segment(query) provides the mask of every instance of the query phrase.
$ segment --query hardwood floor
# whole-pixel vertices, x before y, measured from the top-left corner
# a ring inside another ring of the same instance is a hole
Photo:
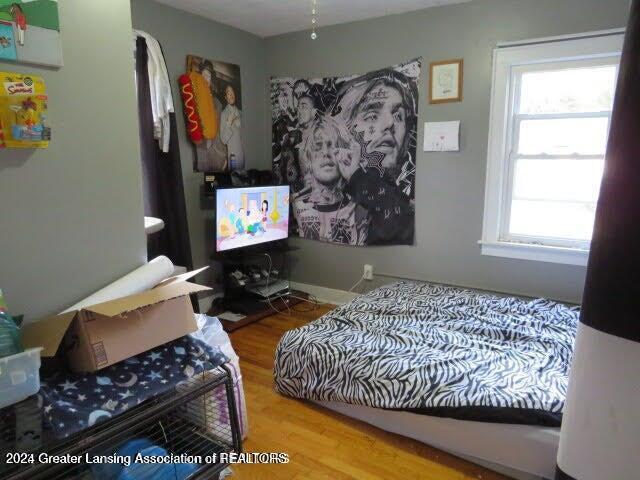
[[[244,444],[244,452],[287,452],[291,458],[289,464],[239,464],[233,466],[233,480],[264,479],[329,480],[356,479],[360,480],[379,479],[464,480],[468,479],[505,480],[505,477],[416,441],[396,435],[304,401],[283,397],[274,391],[272,376],[275,348],[284,331],[304,325],[330,310],[329,306],[319,306],[313,311],[273,315],[230,334],[233,346],[240,358],[249,419],[249,435]],[[310,308],[308,303],[297,306],[299,310]]]

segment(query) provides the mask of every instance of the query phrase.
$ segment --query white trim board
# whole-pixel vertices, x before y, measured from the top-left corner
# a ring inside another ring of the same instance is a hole
[[[482,255],[528,260],[532,260],[541,262],[558,263],[581,266],[587,266],[589,251],[567,248],[539,245],[514,243],[495,241],[497,242],[486,242],[480,241],[481,251]]]
[[[625,34],[627,29],[624,27],[617,28],[571,34],[536,38],[511,41],[507,41],[497,42],[497,48],[503,48],[507,47],[528,45],[535,44],[556,42],[565,40],[600,37],[612,35]]]
[[[291,289],[301,291],[312,295],[322,302],[337,305],[343,305],[360,295],[357,293],[314,285],[290,281],[290,285]]]

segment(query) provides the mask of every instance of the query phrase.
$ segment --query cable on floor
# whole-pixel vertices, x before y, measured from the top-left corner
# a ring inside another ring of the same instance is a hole
[[[359,286],[365,279],[364,275],[362,276],[361,276],[359,280],[347,291],[352,292],[353,292],[357,286]]]

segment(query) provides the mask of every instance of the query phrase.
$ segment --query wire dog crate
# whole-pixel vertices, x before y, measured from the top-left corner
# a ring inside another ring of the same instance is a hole
[[[217,479],[228,463],[222,454],[241,451],[241,438],[230,370],[224,365],[195,376],[179,384],[168,393],[150,399],[116,417],[58,441],[48,439],[46,429],[42,431],[42,440],[23,426],[42,424],[42,413],[37,404],[37,397],[32,397],[12,407],[12,422],[0,417],[0,478],[10,480],[45,480],[90,479],[100,480],[125,478],[146,479],[162,478],[179,480],[208,478]],[[54,457],[68,459],[69,463],[41,463]],[[168,463],[145,463],[153,456],[166,459]],[[135,463],[138,453],[142,461]],[[127,465],[127,457],[132,462]]]

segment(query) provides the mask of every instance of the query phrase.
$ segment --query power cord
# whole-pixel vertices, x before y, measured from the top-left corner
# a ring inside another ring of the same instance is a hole
[[[271,256],[265,252],[264,254],[269,261],[269,267],[267,273],[266,284],[266,288],[268,291],[269,284],[273,263]],[[266,301],[271,309],[275,311],[277,314],[282,314],[286,311],[277,309],[273,304],[271,300],[270,296],[266,296]],[[291,309],[288,304],[287,300],[281,295],[278,295],[277,298],[282,300],[287,309],[287,314],[291,316]]]
[[[297,299],[303,302],[311,304],[311,308],[303,309],[292,307],[292,310],[302,313],[310,312],[316,310],[322,303],[315,296],[311,294],[307,294],[309,298],[305,298],[291,294],[288,297]]]
[[[358,287],[365,279],[364,275],[362,276],[361,276],[359,280],[349,289],[349,292],[353,292],[357,286]]]
[[[291,316],[292,311],[303,313],[313,311],[319,307],[322,303],[314,296],[308,293],[308,298],[295,295],[289,292],[290,293],[277,295],[275,298],[282,300],[282,301],[286,307],[286,313]],[[297,309],[289,306],[288,299],[296,299],[311,305],[311,308],[305,309]],[[267,271],[266,284],[266,288],[268,289],[270,281],[273,264],[271,256],[265,252],[264,255],[269,260],[269,267]],[[266,297],[265,301],[273,311],[279,314],[284,314],[285,310],[280,310],[273,305],[271,297]]]

